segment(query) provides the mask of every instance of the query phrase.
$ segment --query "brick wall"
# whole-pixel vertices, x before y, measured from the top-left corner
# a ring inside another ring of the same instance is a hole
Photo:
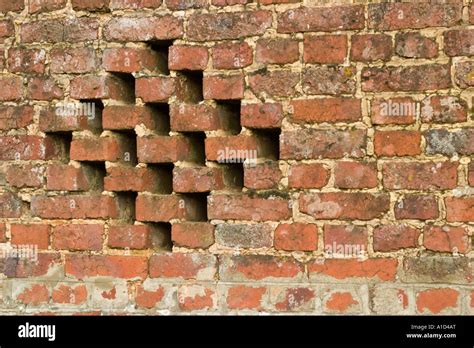
[[[471,110],[474,92],[474,11],[466,0],[443,3],[325,3],[290,0],[25,0],[0,0],[0,242],[6,254],[0,260],[0,313],[247,313],[266,312],[396,314],[474,314],[472,234],[474,230],[474,117]],[[26,247],[37,252],[37,260],[12,254]]]

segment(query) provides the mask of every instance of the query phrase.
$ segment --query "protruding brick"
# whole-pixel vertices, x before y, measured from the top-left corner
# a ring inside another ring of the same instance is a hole
[[[172,45],[169,49],[168,62],[168,66],[170,70],[205,70],[207,66],[209,57],[208,52],[206,47],[198,46]]]
[[[173,192],[207,192],[217,190],[222,190],[228,186],[233,186],[232,180],[233,178],[232,173],[230,173],[223,168],[213,167],[205,167],[202,166],[198,167],[181,167],[183,168],[175,167],[173,170]]]
[[[149,168],[125,166],[111,166],[107,168],[107,175],[104,179],[104,189],[108,191],[134,191],[138,192],[142,191],[155,192],[159,190],[163,184],[161,183],[159,173],[154,171]]]
[[[277,128],[281,127],[283,116],[283,108],[281,104],[277,103],[263,103],[259,104],[245,104],[241,105],[240,117],[241,125],[248,128]]]
[[[231,75],[221,76],[217,75],[213,76],[205,76],[203,80],[203,91],[204,99],[228,100],[237,99],[243,99],[245,85],[243,76],[239,74],[240,75]]]
[[[126,105],[111,105],[104,108],[102,116],[102,125],[104,129],[118,130],[125,129],[133,129],[137,126],[142,124],[151,130],[155,129],[160,130],[166,128],[164,120],[159,119],[152,108],[146,106]]]
[[[158,55],[152,51],[147,49],[131,48],[109,48],[104,50],[102,60],[102,65],[107,72],[129,73],[140,72],[146,70],[151,72],[161,67]]]
[[[239,122],[238,117],[227,108],[219,106],[215,107],[208,104],[201,103],[199,104],[174,104],[170,106],[170,116],[171,130],[181,132],[205,131],[224,130],[232,129]]]
[[[213,244],[214,244],[214,226],[209,223],[205,222],[185,222],[185,223],[172,224],[172,240],[174,244],[179,246],[191,248],[207,248]]]
[[[91,137],[75,139],[71,142],[70,153],[70,158],[79,161],[126,161],[129,156],[135,152],[130,143],[127,143],[126,139],[121,137],[111,136],[109,137]]]
[[[70,91],[71,89],[71,97],[77,99],[110,99],[128,101],[134,100],[133,91],[131,91],[125,81],[118,77],[111,75],[96,76],[94,75],[82,75],[71,80]]]
[[[112,248],[125,249],[148,249],[151,245],[151,239],[152,229],[147,225],[113,225],[109,226],[108,237],[108,247]]]
[[[155,136],[151,137],[137,137],[137,153],[139,161],[145,163],[167,163],[181,161],[191,161],[196,158],[197,154],[193,142],[188,137],[174,136]]]
[[[201,219],[205,213],[200,202],[193,197],[174,195],[161,195],[139,194],[136,200],[136,219],[140,221],[167,222],[173,219],[180,219],[193,221]]]
[[[278,188],[279,183],[282,178],[282,174],[278,162],[274,161],[267,161],[254,165],[244,166],[244,186],[248,188],[257,190],[262,189],[274,189]]]

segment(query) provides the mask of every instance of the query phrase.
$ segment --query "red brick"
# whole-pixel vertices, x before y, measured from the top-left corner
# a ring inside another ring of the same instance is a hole
[[[67,1],[65,0],[31,0],[27,3],[29,4],[29,13],[51,12],[65,8]]]
[[[239,4],[246,4],[250,2],[252,0],[211,0],[212,5],[221,7],[234,5]]]
[[[362,261],[356,258],[354,259],[327,259],[322,262],[317,260],[307,265],[310,278],[310,280],[318,281],[318,279],[324,279],[328,277],[335,279],[341,280],[349,278],[362,278],[365,283],[368,280],[377,280],[376,278],[381,281],[394,281],[396,276],[398,263],[397,259],[387,258],[373,258]]]
[[[344,62],[346,57],[348,48],[347,37],[346,35],[320,35],[316,36],[312,35],[304,35],[304,51],[303,58],[304,62],[309,63],[332,64],[340,64]]]
[[[436,197],[432,196],[422,195],[406,195],[397,203],[396,203],[394,211],[396,219],[414,219],[425,220],[434,219],[438,218],[439,214],[438,207],[438,203]]]
[[[397,33],[395,40],[395,53],[400,56],[406,58],[424,58],[428,59],[437,57],[439,48],[437,43],[434,38],[429,38],[424,36],[417,32],[408,32],[406,33]]]
[[[278,97],[290,96],[295,94],[295,88],[300,80],[300,75],[296,72],[288,70],[277,70],[271,71],[265,70],[267,71],[259,71],[248,76],[248,78],[250,89],[258,96],[263,98],[267,96]]]
[[[335,130],[303,129],[296,131],[283,131],[280,136],[280,159],[293,159],[298,160],[307,159],[330,158],[341,158],[347,155],[351,157],[364,157],[367,139],[365,130],[349,130],[345,131]]]
[[[277,31],[281,33],[304,32],[320,31],[349,30],[361,29],[365,27],[364,8],[362,5],[337,6],[327,7],[304,7],[288,10],[278,15],[278,24]]]
[[[23,96],[24,92],[23,91],[23,82],[21,77],[17,76],[0,76],[0,85],[2,85],[2,88],[0,92],[0,101],[16,101],[20,100]]]
[[[151,291],[147,290],[141,285],[137,287],[137,291],[135,299],[136,304],[139,308],[143,308],[150,309],[155,307],[165,296],[165,292],[164,288],[160,286],[156,289]]]
[[[446,217],[447,221],[452,222],[470,222],[474,220],[474,196],[467,196],[463,197],[449,197],[445,198],[446,210]]]
[[[12,164],[7,167],[6,176],[7,181],[11,186],[20,188],[25,187],[40,187],[43,185],[45,168],[41,166],[33,164]]]
[[[162,0],[122,0],[120,1],[114,1],[109,4],[110,9],[132,9],[153,8],[158,8],[162,4]]]
[[[127,143],[126,139],[118,136],[110,136],[108,137],[92,137],[76,139],[72,140],[70,148],[70,157],[72,160],[83,161],[127,161],[127,155],[129,156],[134,153],[134,149],[132,148],[131,144]]]
[[[111,7],[114,3],[119,3],[123,1],[105,0],[72,0],[72,5],[74,10],[79,11],[107,11],[110,3]]]
[[[40,130],[47,133],[50,132],[61,132],[87,130],[99,130],[101,126],[100,109],[96,108],[95,104],[91,103],[59,103],[52,107],[45,108],[40,110],[39,125]]]
[[[456,62],[454,63],[455,73],[455,77],[454,79],[456,84],[461,88],[468,88],[472,86],[474,86],[474,76],[473,72],[474,70],[474,66],[473,62],[468,62],[470,61],[465,62],[461,61],[462,62]]]
[[[389,210],[389,198],[388,194],[376,194],[357,192],[350,193],[346,192],[326,192],[328,193],[301,194],[299,200],[299,207],[301,212],[310,215],[317,219],[346,219],[351,220],[355,219],[364,220],[369,220],[380,217]]]
[[[152,230],[150,226],[146,225],[115,225],[109,226],[108,235],[108,241],[107,243],[108,247],[112,248],[127,249],[125,248],[134,249],[146,249],[150,248],[151,244],[151,240]]]
[[[385,252],[394,251],[406,248],[414,248],[418,246],[418,240],[420,233],[420,231],[412,227],[402,224],[400,225],[387,225],[376,227],[373,232],[373,244],[374,251],[380,251]]]
[[[290,39],[283,38],[281,39],[258,39],[256,46],[256,61],[260,63],[273,64],[280,64],[293,63],[299,59],[299,54],[298,41]]]
[[[33,123],[34,108],[31,106],[4,106],[0,108],[0,129],[5,130],[16,129],[25,127]]]
[[[205,139],[205,151],[207,160],[216,161],[223,163],[242,163],[246,160],[255,160],[258,158],[268,156],[271,150],[268,141],[264,138],[251,135],[238,135],[236,136],[231,136],[209,137]]]
[[[24,0],[1,0],[0,3],[0,12],[6,12],[4,13],[11,11],[16,12],[24,9]]]
[[[67,276],[71,276],[81,280],[85,278],[101,276],[118,278],[131,279],[139,278],[140,279],[146,279],[148,272],[148,259],[144,256],[132,256],[110,255],[94,255],[66,254],[65,271]]]
[[[318,229],[316,225],[299,223],[293,223],[291,224],[280,224],[275,231],[274,242],[275,249],[279,250],[298,251],[313,251],[317,250],[318,244]]]
[[[208,6],[208,1],[206,0],[196,0],[192,1],[180,0],[166,0],[166,5],[169,9],[174,10],[182,10],[194,8],[207,8]]]
[[[170,114],[171,130],[181,132],[206,131],[210,131],[222,129],[224,130],[231,129],[238,121],[234,114],[227,108],[219,106],[215,107],[207,104],[186,104],[174,104],[170,106]]]
[[[320,99],[312,99],[292,100],[289,104],[293,107],[293,111],[291,117],[292,122],[301,123],[311,123],[328,122],[332,123],[341,122],[354,122],[362,119],[361,109],[361,103],[359,99],[345,98],[322,98]]]
[[[18,262],[18,258],[10,258],[5,260],[4,268],[1,272],[10,278],[18,278],[39,277],[44,276],[51,270],[56,268],[60,266],[61,262],[61,258],[59,253],[43,253],[39,252],[37,256],[38,256],[38,262]]]
[[[274,306],[276,310],[281,311],[302,311],[310,309],[314,307],[315,290],[310,288],[304,287],[293,287],[285,288],[285,287],[280,290],[275,300],[276,301]]]
[[[51,218],[64,219],[71,219],[118,218],[126,212],[120,212],[119,202],[112,197],[108,196],[94,195],[90,196],[71,195],[69,196],[56,196],[52,197],[42,196],[36,196],[31,199],[31,212],[35,216],[47,219]]]
[[[451,189],[455,188],[457,184],[457,172],[458,162],[398,162],[394,161],[384,163],[382,167],[383,177],[383,184],[385,188],[390,189],[415,189],[413,190]]]
[[[272,235],[273,228],[271,225],[263,223],[255,224],[233,224],[221,223],[216,226],[215,233],[216,244],[226,247],[239,248],[269,248],[273,246]]]
[[[474,53],[471,48],[474,43],[474,30],[466,29],[459,30],[452,30],[444,32],[444,49],[445,53],[449,56],[472,56]]]
[[[131,91],[125,81],[116,76],[110,75],[99,76],[91,75],[85,75],[79,76],[71,80],[70,89],[71,97],[77,99],[110,99],[128,101],[134,101],[133,91]],[[141,80],[137,79],[137,84]]]
[[[51,164],[47,167],[46,174],[47,183],[46,186],[47,190],[55,190],[78,191],[88,191],[93,185],[93,178],[90,172],[83,167],[76,168],[76,167],[69,165],[55,164]]]
[[[474,163],[471,163],[469,166],[469,173],[468,178],[469,184],[470,186],[474,186]]]
[[[0,193],[0,218],[20,218],[22,211],[22,202],[20,198],[15,194],[6,192],[8,193]]]
[[[252,64],[253,62],[253,51],[249,44],[245,42],[237,43],[226,43],[217,44],[211,48],[212,62],[213,68],[218,69],[236,69],[243,68]]]
[[[12,21],[7,19],[3,20],[0,20],[0,38],[4,38],[7,39],[14,36],[15,32],[15,28]]]
[[[154,171],[149,168],[124,166],[111,166],[107,168],[107,175],[104,179],[104,187],[106,191],[134,191],[138,192],[142,191],[155,192],[160,188],[161,184],[159,173]]]
[[[158,254],[151,256],[149,274],[151,278],[175,278],[203,280],[212,280],[216,271],[216,260],[215,256],[211,255],[195,253],[166,253],[164,254]]]
[[[458,303],[459,293],[457,290],[448,288],[432,288],[434,289],[429,289],[418,292],[416,297],[417,311],[422,314],[428,312],[432,314],[438,314],[445,310],[458,307]]]
[[[239,286],[234,286],[228,289],[226,300],[227,308],[232,309],[241,310],[246,309],[261,310],[262,306],[263,297],[266,292],[266,287],[254,287],[242,285],[237,285]]]
[[[104,108],[102,116],[102,125],[104,129],[118,130],[123,129],[134,129],[136,125],[144,124],[149,130],[164,128],[164,121],[157,120],[157,116],[152,108],[146,106],[126,105],[109,105]]]
[[[95,71],[97,64],[97,57],[94,49],[90,48],[53,48],[50,53],[50,57],[51,61],[50,68],[51,73],[86,73]]]
[[[135,48],[109,48],[104,50],[102,60],[102,65],[106,71],[122,73],[131,73],[145,71],[154,71],[158,68],[160,68],[160,63],[159,56],[151,50]]]
[[[332,225],[324,224],[324,248],[325,252],[334,257],[334,255],[341,254],[345,257],[356,257],[361,256],[363,252],[367,250],[368,240],[368,232],[366,226],[344,225]]]
[[[104,235],[104,225],[94,224],[70,224],[66,225],[54,226],[53,232],[52,247],[59,250],[62,249],[73,251],[98,251],[102,250],[102,247]]]
[[[314,94],[318,95],[320,94],[331,95],[354,94],[356,90],[356,68],[353,66],[341,67],[343,66],[319,66],[311,68],[305,69],[302,74],[302,81],[303,91],[307,94]]]
[[[7,241],[6,232],[6,225],[2,223],[0,223],[0,243],[5,243]]]
[[[311,164],[297,164],[291,165],[288,175],[288,186],[291,188],[298,188],[302,189],[311,188],[320,188],[324,187],[328,183],[329,177],[329,170],[325,168],[322,164],[316,163]]]
[[[396,66],[364,68],[362,71],[362,91],[367,92],[411,91],[419,92],[431,90],[446,89],[451,87],[450,66],[439,64],[425,64],[427,65],[406,66],[394,67]]]
[[[440,26],[445,27],[455,26],[456,24],[460,23],[462,14],[462,4],[458,2],[444,4],[440,3],[385,3],[369,4],[368,11],[368,26],[370,29],[385,30],[411,29],[417,29]]]
[[[169,47],[168,66],[170,70],[205,70],[207,66],[209,57],[208,52],[206,47],[197,46],[174,45]]]
[[[172,240],[175,245],[190,248],[207,248],[213,244],[214,244],[214,226],[209,223],[205,222],[185,222],[185,223],[172,224]]]
[[[448,156],[453,156],[457,154],[462,155],[470,156],[474,154],[474,128],[466,128],[468,127],[458,130],[450,131],[446,129],[431,129],[427,130],[423,133],[426,143],[426,152],[428,155],[441,154]]]
[[[62,88],[57,84],[55,80],[51,78],[39,77],[34,77],[29,79],[28,84],[28,89],[27,94],[29,99],[38,100],[51,101],[54,99],[62,99],[64,94]]]
[[[398,97],[394,98],[389,98],[385,99],[381,98],[376,98],[371,101],[371,115],[372,123],[376,125],[395,124],[399,125],[412,124],[415,122],[417,105],[413,99],[409,97]]]
[[[69,285],[66,283],[57,285],[52,292],[52,302],[59,304],[65,304],[80,305],[86,303],[88,294],[86,285],[82,284],[73,285]]]
[[[27,306],[36,306],[48,303],[49,299],[49,291],[48,287],[44,284],[32,284],[30,287],[26,287],[21,294],[16,295],[16,300]]]
[[[35,135],[19,135],[17,136],[9,135],[0,136],[0,160],[46,160],[58,158],[61,153],[61,148],[52,137],[43,137]]]
[[[217,190],[222,190],[229,186],[233,186],[231,179],[234,177],[230,173],[223,168],[209,167],[200,166],[202,167],[181,167],[183,168],[175,167],[173,170],[173,192],[207,192]]]
[[[243,99],[244,95],[245,82],[243,77],[240,73],[239,75],[232,75],[222,76],[224,75],[205,76],[203,80],[203,91],[204,99],[228,100],[237,99]]]
[[[463,122],[467,120],[467,113],[468,107],[466,102],[462,99],[452,96],[432,96],[424,99],[421,103],[421,107],[420,114],[422,122],[431,123],[450,123]]]
[[[352,42],[350,58],[353,61],[369,62],[379,60],[386,61],[390,60],[392,53],[392,40],[391,36],[383,34],[363,34],[359,35],[355,35],[351,37]]]
[[[417,131],[401,130],[403,131],[375,131],[374,146],[376,155],[381,156],[415,156],[421,153],[421,133]]]
[[[364,162],[342,161],[337,161],[334,171],[335,182],[334,183],[335,187],[346,189],[355,188],[372,188],[376,187],[378,183],[376,162]]]
[[[241,125],[248,128],[277,128],[281,127],[282,120],[284,116],[283,113],[283,108],[281,104],[277,103],[261,103],[257,104],[245,104],[241,105],[240,116]]]
[[[271,26],[272,20],[272,16],[269,11],[257,10],[252,11],[205,14],[194,14],[189,17],[187,29],[187,36],[189,40],[196,41],[223,40],[237,39],[249,36],[261,35]]]
[[[287,257],[282,257],[266,255],[222,255],[219,260],[219,276],[222,281],[248,281],[252,282],[270,280],[284,281],[293,280],[297,281],[301,279],[304,271],[304,266],[293,258]]]
[[[41,224],[31,224],[27,225],[15,224],[11,224],[11,243],[15,245],[33,245],[40,249],[48,249],[50,232],[51,229],[49,225]]]
[[[145,102],[162,102],[166,101],[176,93],[177,86],[175,78],[169,77],[145,77],[136,79],[135,89],[135,93],[137,97],[141,98]]]
[[[163,15],[165,16],[145,17],[119,17],[113,18],[106,22],[104,26],[104,36],[107,41],[119,41],[124,42],[137,41],[170,40],[182,37],[183,33],[183,20],[170,15]]]
[[[40,73],[41,74],[45,72],[46,52],[44,49],[35,49],[15,48],[11,48],[8,52],[8,64],[10,73],[11,72]]]
[[[276,221],[288,219],[291,215],[291,211],[289,207],[289,202],[285,199],[275,197],[265,198],[255,197],[253,198],[246,195],[232,195],[221,194],[208,197],[208,219],[230,220],[229,219],[235,220]]]
[[[74,18],[65,20],[51,19],[34,21],[30,21],[21,25],[20,31],[21,43],[45,42],[54,43],[67,42],[72,43],[95,40],[98,39],[99,21],[95,18],[82,17],[80,18]]]
[[[155,136],[151,137],[137,137],[137,153],[139,162],[148,163],[167,163],[181,161],[191,161],[196,158],[197,154],[193,141],[186,137],[178,136]]]
[[[465,253],[470,250],[468,232],[464,227],[448,226],[432,226],[425,226],[424,230],[423,243],[426,249],[438,252],[461,253]]]
[[[195,199],[191,197],[176,195],[147,195],[139,194],[136,200],[136,220],[141,221],[168,222],[173,219],[198,220],[202,217],[203,213],[199,202]]]
[[[216,295],[215,291],[212,287],[200,285],[183,285],[178,288],[178,304],[180,309],[184,311],[188,311],[209,309],[213,309],[216,305]]]
[[[254,165],[244,166],[244,187],[257,190],[266,189],[277,189],[279,183],[282,178],[282,174],[278,162],[274,161],[267,161]]]

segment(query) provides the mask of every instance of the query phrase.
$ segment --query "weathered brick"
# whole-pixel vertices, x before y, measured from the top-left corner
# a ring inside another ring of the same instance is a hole
[[[176,192],[207,192],[217,190],[222,190],[227,186],[231,186],[232,175],[222,168],[212,167],[185,167],[181,168],[175,167],[173,170],[173,190]]]
[[[155,136],[151,137],[137,137],[137,153],[139,162],[148,163],[166,163],[180,161],[191,161],[196,158],[197,155],[196,150],[193,145],[193,141],[186,137],[176,136]]]
[[[54,79],[45,77],[31,77],[28,82],[28,86],[27,95],[29,99],[38,100],[50,101],[56,99],[62,99],[64,95],[62,87],[58,85]]]
[[[62,149],[54,139],[50,137],[43,137],[35,135],[20,135],[16,136],[12,135],[6,135],[4,136],[0,136],[0,160],[47,160],[59,158]]]
[[[111,166],[107,168],[107,175],[104,179],[104,189],[108,191],[134,191],[138,192],[142,191],[155,192],[162,186],[160,179],[159,173],[148,168],[124,166]]]
[[[423,234],[423,244],[426,249],[439,252],[462,253],[468,252],[470,248],[469,243],[468,232],[464,227],[448,226],[437,226],[432,225],[428,226],[425,226]]]
[[[151,72],[159,68],[164,69],[160,64],[160,60],[158,55],[152,51],[147,49],[131,48],[109,48],[104,50],[102,60],[102,65],[106,71],[112,72],[125,73],[141,72],[147,70]]]
[[[131,91],[125,81],[116,76],[110,75],[97,76],[93,75],[82,75],[71,80],[70,88],[71,97],[77,99],[110,99],[128,101],[134,100],[133,91]]]
[[[71,142],[70,151],[70,158],[79,161],[127,161],[128,156],[132,154],[134,150],[131,145],[127,142],[125,138],[116,136],[111,136],[109,137],[92,137],[75,139]]]
[[[279,224],[274,233],[274,245],[276,250],[301,251],[313,251],[317,250],[318,244],[318,229],[316,225],[299,223],[294,223],[290,224]]]
[[[350,220],[355,219],[364,220],[368,220],[380,217],[389,211],[389,196],[386,194],[376,194],[357,192],[352,193],[342,192],[329,192],[327,193],[305,193],[300,195],[299,200],[299,207],[301,212],[309,215],[317,219],[346,219]]]
[[[261,97],[266,96],[271,96],[269,97],[278,96],[276,97],[290,96],[295,94],[295,87],[299,82],[299,73],[288,70],[277,70],[269,71],[252,73],[249,77],[249,87],[256,95]]]
[[[53,48],[50,52],[50,60],[51,58],[50,71],[53,73],[76,73],[80,74],[84,73],[93,72],[97,66],[97,57],[94,49],[90,48]]]
[[[272,16],[270,12],[261,10],[253,10],[255,11],[225,13],[205,14],[194,14],[190,16],[187,29],[187,39],[195,41],[220,40],[238,39],[249,36],[261,35],[271,26]]]
[[[388,252],[406,248],[414,248],[418,246],[418,239],[420,234],[419,230],[407,225],[402,224],[400,225],[384,225],[375,228],[373,234],[373,245],[374,251]]]
[[[43,185],[44,179],[45,167],[39,165],[29,164],[12,164],[7,167],[6,176],[7,181],[11,186],[20,188],[25,187],[39,187]]]
[[[179,38],[183,36],[183,20],[170,15],[163,15],[165,16],[147,17],[119,17],[113,18],[106,22],[104,26],[104,36],[107,41],[118,41],[122,42],[137,41],[168,40]]]
[[[16,129],[25,127],[33,123],[34,108],[30,106],[2,106],[0,109],[0,129],[5,130]]]
[[[24,0],[2,0],[0,3],[0,12],[6,12],[4,13],[11,11],[16,12],[24,9]]]
[[[378,182],[377,175],[377,168],[375,162],[365,162],[343,161],[337,161],[334,170],[334,179],[335,177],[334,185],[339,188],[347,189],[360,188],[372,188],[376,187]]]
[[[354,282],[381,281],[394,281],[396,276],[398,263],[397,259],[391,258],[373,258],[361,261],[360,259],[334,259],[318,260],[311,262],[307,265],[310,281],[315,282],[327,281],[332,282],[344,280],[348,279]]]
[[[401,130],[403,131],[375,131],[374,142],[375,153],[379,156],[387,156],[391,157],[396,156],[415,156],[421,154],[421,133],[417,131]]]
[[[271,196],[267,198],[253,197],[246,195],[233,195],[220,194],[208,196],[208,219],[229,220],[227,219],[244,220],[265,221],[270,220],[274,221],[283,220],[289,218],[291,212],[288,204],[289,202],[285,199]]]
[[[341,158],[345,156],[356,157],[361,157],[365,154],[365,150],[367,141],[366,132],[363,130],[350,130],[346,131],[334,130],[303,129],[296,131],[283,131],[280,136],[280,159],[294,159],[298,160],[305,159],[332,158]]]
[[[467,103],[462,99],[451,96],[432,96],[424,99],[421,103],[420,115],[422,122],[431,123],[453,123],[466,121],[467,117]]]
[[[446,89],[451,87],[450,66],[438,64],[427,64],[423,65],[395,67],[393,66],[380,68],[376,67],[370,68],[364,68],[362,72],[362,90],[366,92],[412,91],[426,91],[431,90]]]
[[[42,42],[56,43],[67,42],[79,42],[90,41],[98,39],[99,21],[95,18],[82,17],[78,18],[73,17],[65,20],[51,19],[30,21],[21,25],[20,32],[21,42],[25,43]]]
[[[362,256],[367,249],[368,241],[368,233],[367,228],[363,226],[345,225],[332,225],[324,224],[324,249],[326,253],[332,257],[342,256],[343,257],[357,257]]]
[[[428,312],[432,314],[440,314],[441,312],[445,312],[452,308],[456,309],[459,305],[458,303],[459,295],[460,295],[458,290],[447,288],[432,288],[434,289],[429,289],[418,292],[416,298],[417,307],[417,311],[422,314]]]
[[[394,212],[396,219],[415,219],[424,220],[435,219],[439,216],[438,203],[436,197],[432,196],[424,195],[406,195],[395,204]]]
[[[260,63],[269,64],[283,64],[292,63],[298,60],[299,56],[298,41],[290,39],[261,39],[257,41],[256,50],[256,61]]]
[[[168,66],[170,70],[205,70],[207,66],[209,58],[208,52],[206,47],[198,46],[174,45],[169,47]]]
[[[328,169],[325,168],[324,165],[317,163],[311,164],[299,164],[291,165],[290,169],[288,173],[288,186],[291,188],[298,188],[302,189],[313,188],[320,188],[325,186],[328,182],[330,175]]]
[[[60,225],[53,228],[52,248],[60,250],[63,249],[74,251],[88,250],[93,251],[98,251],[102,250],[102,247],[104,235],[104,225],[94,224],[72,224],[70,225]]]
[[[0,76],[0,83],[3,87],[0,93],[0,101],[17,101],[21,99],[24,95],[23,88],[23,82],[21,77],[17,76]]]
[[[226,42],[217,44],[211,48],[212,62],[213,68],[220,69],[236,69],[243,68],[252,64],[253,62],[253,51],[249,44],[245,42],[237,43],[230,43]]]
[[[170,116],[171,130],[181,132],[205,131],[224,130],[232,129],[238,123],[238,119],[228,108],[219,106],[215,107],[208,104],[183,104],[174,104],[170,106]]]
[[[351,37],[351,41],[352,39],[350,58],[354,61],[369,62],[378,60],[387,61],[391,58],[393,49],[392,48],[392,39],[389,35],[381,34],[362,34],[360,35],[355,35]]]
[[[44,73],[45,69],[46,57],[46,51],[42,49],[11,48],[8,52],[8,64],[10,72],[15,72],[36,73],[40,74]]]
[[[244,77],[240,75],[223,75],[205,76],[203,80],[203,93],[204,99],[228,100],[239,99],[243,99],[245,86]]]
[[[238,285],[230,288],[228,290],[226,298],[226,303],[228,308],[238,310],[249,309],[260,310],[262,305],[263,297],[266,291],[266,287],[255,287],[242,285]]]
[[[452,156],[456,154],[463,155],[470,155],[474,154],[474,128],[465,128],[460,130],[451,132],[445,129],[431,129],[424,132],[423,134],[426,140],[426,152],[428,155],[441,154],[449,156]]]
[[[320,98],[316,99],[311,99],[291,100],[290,105],[294,108],[290,119],[294,122],[301,123],[305,122],[310,123],[328,122],[332,123],[341,122],[354,122],[360,120],[362,116],[361,111],[361,104],[360,100],[349,98]]]
[[[354,94],[356,89],[356,83],[355,79],[356,75],[356,68],[353,66],[344,67],[336,66],[320,66],[322,67],[317,67],[305,69],[302,74],[302,83],[303,91],[308,94],[320,94],[331,95]]]
[[[278,15],[278,24],[277,31],[283,33],[321,31],[346,30],[363,29],[365,24],[364,13],[364,7],[360,5],[336,6],[329,7],[304,7],[288,10]]]
[[[398,97],[394,98],[389,98],[385,99],[381,98],[376,98],[371,101],[371,117],[372,123],[376,125],[395,124],[400,125],[411,124],[415,122],[417,110],[417,104],[411,97]]]
[[[204,280],[212,280],[216,272],[216,256],[197,253],[166,253],[164,254],[158,254],[151,256],[150,260],[149,273],[150,277],[155,278],[174,278]]]
[[[424,58],[428,59],[437,57],[439,48],[437,43],[434,39],[426,37],[417,32],[409,32],[405,33],[397,33],[395,40],[395,53],[400,56],[406,58]]]
[[[114,225],[109,227],[107,245],[111,248],[128,249],[148,249],[151,245],[151,240],[152,228],[147,225]]]
[[[456,84],[461,88],[468,88],[474,86],[474,64],[471,62],[457,62],[454,64],[455,72],[454,79]]]
[[[406,256],[403,261],[403,271],[400,276],[400,277],[403,282],[415,283],[453,283],[464,284],[471,283],[473,279],[473,268],[468,257],[437,256],[422,256],[420,257]]]
[[[198,220],[204,215],[199,201],[192,197],[176,195],[161,195],[139,194],[136,200],[136,220],[141,221],[168,222],[173,219],[192,220],[190,221]]]
[[[172,224],[172,239],[173,243],[179,246],[191,248],[207,248],[213,244],[214,244],[214,226],[209,223],[205,222],[185,222],[185,223]]]
[[[5,218],[19,218],[22,213],[22,202],[20,198],[16,194],[10,193],[2,193],[0,196],[0,204],[1,202],[0,211],[0,217]]]
[[[458,221],[461,222],[471,222],[474,218],[474,196],[467,196],[463,197],[445,197],[446,213],[446,217],[447,221],[454,222]]]
[[[254,165],[244,166],[244,187],[257,190],[266,189],[274,189],[278,188],[279,183],[282,178],[282,174],[278,162],[274,161],[268,161]]]
[[[105,107],[102,114],[102,125],[104,129],[118,130],[123,129],[133,129],[137,126],[143,124],[150,130],[165,128],[164,121],[159,120],[153,109],[147,106],[125,105],[111,105]]]
[[[94,179],[93,173],[82,166],[77,168],[71,165],[56,164],[52,164],[47,167],[46,174],[46,188],[49,190],[56,190],[79,191],[87,191],[94,186],[93,178]]]
[[[462,14],[462,4],[459,2],[451,3],[385,3],[369,4],[368,11],[368,26],[370,29],[385,30],[412,29],[417,29],[440,26],[443,27],[449,27],[460,23]]]
[[[392,189],[410,189],[415,190],[452,189],[456,187],[457,181],[457,171],[458,163],[454,162],[399,162],[393,161],[384,163],[382,167],[383,179],[383,184],[385,188]]]
[[[224,246],[236,248],[257,248],[272,247],[272,226],[265,224],[220,224],[216,226],[215,233],[215,238],[217,243]]]
[[[320,35],[316,36],[310,35],[304,35],[304,43],[303,60],[307,63],[334,64],[339,64],[344,63],[347,53],[348,48],[347,37],[346,35]]]
[[[51,227],[46,224],[31,224],[27,225],[17,224],[11,224],[11,243],[15,245],[31,245],[35,246],[39,249],[48,249]]]

